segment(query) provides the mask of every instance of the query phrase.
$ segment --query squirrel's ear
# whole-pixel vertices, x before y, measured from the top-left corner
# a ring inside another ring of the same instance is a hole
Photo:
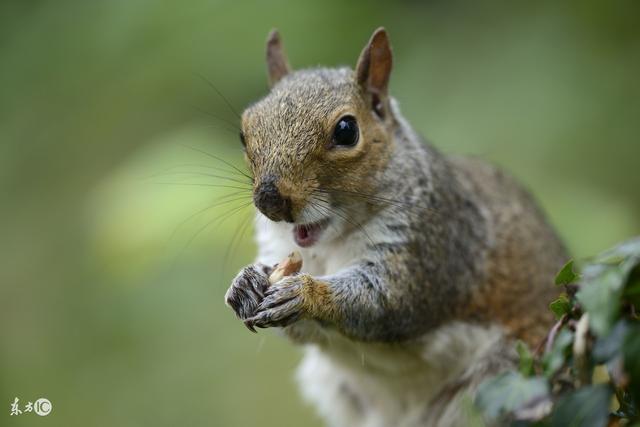
[[[272,86],[291,71],[290,69],[286,55],[283,48],[279,33],[277,29],[273,29],[268,35],[266,47],[266,59],[270,86]]]
[[[392,54],[386,30],[382,27],[375,30],[368,43],[364,48],[359,58],[356,68],[356,77],[359,84],[368,92],[372,95],[373,107],[380,116],[382,107],[381,102],[387,95],[387,89],[392,66]]]

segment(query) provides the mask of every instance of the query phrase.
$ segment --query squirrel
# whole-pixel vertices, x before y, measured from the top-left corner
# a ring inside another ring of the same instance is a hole
[[[224,299],[249,329],[277,327],[295,343],[304,345],[304,357],[296,374],[302,392],[331,426],[467,426],[470,400],[481,381],[516,365],[515,339],[534,347],[541,343],[554,319],[546,304],[557,294],[552,278],[568,258],[566,248],[531,195],[508,174],[480,159],[445,155],[421,138],[401,115],[397,102],[387,93],[393,56],[387,32],[381,27],[374,32],[358,58],[356,68],[314,68],[291,71],[278,31],[270,32],[265,53],[271,92],[242,112],[240,136],[248,166],[252,174],[258,250],[257,261],[239,271]],[[305,260],[301,271],[270,285],[269,275],[274,265],[297,249]]]

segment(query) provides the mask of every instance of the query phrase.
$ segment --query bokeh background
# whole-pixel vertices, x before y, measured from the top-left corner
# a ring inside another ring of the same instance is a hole
[[[396,53],[391,90],[414,126],[445,152],[476,154],[505,167],[531,187],[576,256],[587,256],[640,231],[640,3],[633,1],[529,2],[421,1],[181,1],[5,1],[0,6],[0,426],[319,426],[317,416],[298,396],[292,376],[301,352],[271,331],[250,335],[223,304],[223,295],[234,273],[253,258],[249,193],[210,175],[232,173],[221,159],[242,167],[235,112],[267,92],[262,48],[271,27],[280,27],[293,66],[353,64],[373,28],[386,25]],[[16,396],[25,402],[46,396],[55,407],[46,419],[32,414],[9,417],[10,404]]]

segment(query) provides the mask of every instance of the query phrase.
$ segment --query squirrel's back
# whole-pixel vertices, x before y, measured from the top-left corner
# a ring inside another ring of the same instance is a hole
[[[506,326],[510,334],[523,340],[533,347],[539,345],[551,326],[553,319],[549,312],[548,305],[559,291],[553,285],[553,278],[568,258],[564,245],[530,193],[512,177],[499,168],[479,158],[455,156],[448,159],[458,178],[470,196],[486,211],[488,236],[486,279],[483,285],[477,288],[465,310],[470,319],[497,321]]]

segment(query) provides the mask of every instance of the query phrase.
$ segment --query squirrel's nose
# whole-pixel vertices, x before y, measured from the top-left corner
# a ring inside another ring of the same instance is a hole
[[[254,202],[257,208],[266,216],[270,219],[277,222],[283,220],[289,222],[293,222],[291,207],[291,202],[290,198],[282,196],[276,184],[278,179],[274,176],[270,175],[263,178],[254,193]]]

